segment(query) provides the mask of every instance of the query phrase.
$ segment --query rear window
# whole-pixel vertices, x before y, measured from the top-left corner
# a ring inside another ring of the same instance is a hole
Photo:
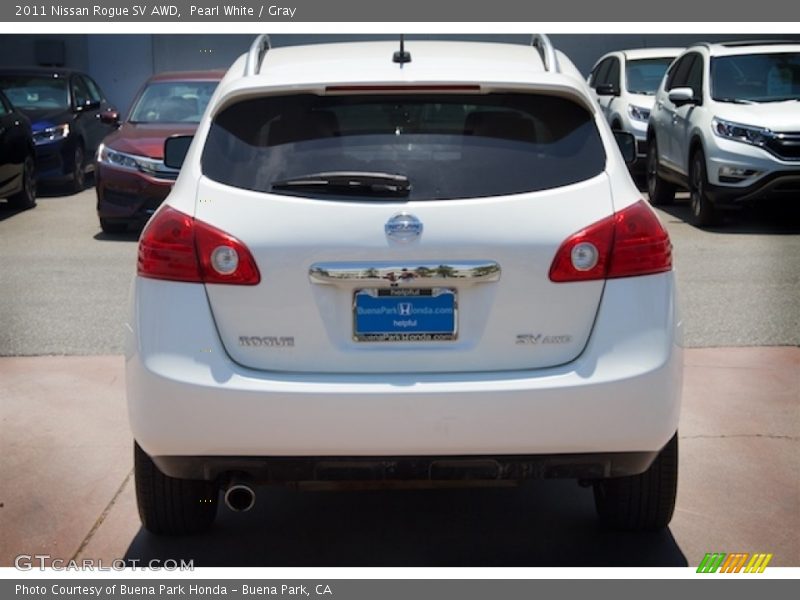
[[[348,189],[337,180],[337,185],[285,185],[323,174],[360,173],[399,176],[408,182],[401,195],[410,201],[484,197],[544,190],[583,181],[601,173],[605,166],[605,151],[590,112],[575,103],[556,96],[521,94],[455,95],[377,95],[321,96],[305,94],[262,97],[239,102],[221,111],[212,124],[202,156],[202,172],[211,179],[230,186],[262,192],[326,199],[390,199],[397,202],[399,195],[383,193],[380,186]]]

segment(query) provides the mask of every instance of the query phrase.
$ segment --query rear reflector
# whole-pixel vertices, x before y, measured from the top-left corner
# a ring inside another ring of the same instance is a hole
[[[176,281],[246,285],[257,285],[260,281],[260,275],[251,253],[243,243],[234,237],[208,224],[193,218],[171,207],[167,206],[154,215],[143,232],[139,243],[137,273],[143,277]],[[232,257],[237,260],[231,269]]]
[[[643,200],[599,221],[572,235],[561,245],[552,263],[549,276],[552,282],[569,282],[638,276],[668,271],[672,268],[671,244],[668,234],[647,204]],[[596,261],[586,259],[592,247],[596,250]],[[585,267],[593,263],[590,269]]]

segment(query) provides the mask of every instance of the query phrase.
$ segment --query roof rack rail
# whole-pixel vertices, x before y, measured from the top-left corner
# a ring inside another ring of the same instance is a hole
[[[268,34],[260,34],[254,40],[249,50],[245,66],[245,76],[249,76],[258,74],[261,64],[265,55],[271,48],[271,42]]]
[[[545,70],[551,72],[559,72],[555,51],[555,50],[549,38],[546,34],[532,34],[530,44],[537,50],[541,57]]]

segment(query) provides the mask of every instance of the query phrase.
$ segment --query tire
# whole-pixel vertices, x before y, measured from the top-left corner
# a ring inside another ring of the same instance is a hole
[[[629,531],[656,531],[667,527],[673,515],[676,497],[678,472],[678,441],[676,433],[663,449],[648,470],[639,475],[605,479],[594,483],[594,495],[596,509],[601,522],[614,529]]]
[[[646,169],[647,187],[650,204],[654,206],[661,206],[670,205],[674,203],[676,189],[675,185],[666,181],[659,176],[658,171],[658,150],[655,136],[653,136],[648,145],[646,164]]]
[[[689,172],[690,210],[690,223],[698,227],[705,227],[713,225],[718,221],[718,212],[706,193],[708,182],[706,171],[705,157],[702,150],[698,149],[692,154]]]
[[[70,192],[75,193],[82,192],[85,188],[86,183],[85,176],[85,160],[84,151],[82,146],[79,142],[75,147],[73,158],[71,180],[69,186]]]
[[[115,221],[107,219],[99,218],[100,226],[103,232],[109,234],[117,234],[126,233],[128,226],[127,222],[121,221]]]
[[[29,209],[35,207],[36,203],[36,187],[35,160],[31,154],[25,160],[23,165],[22,182],[23,187],[19,192],[8,198],[8,202],[13,208],[22,209]]]
[[[210,528],[216,517],[219,489],[215,482],[176,479],[163,474],[148,455],[135,442],[134,449],[134,465],[136,496],[140,518],[144,528],[154,534],[167,535],[184,535],[202,532]]]

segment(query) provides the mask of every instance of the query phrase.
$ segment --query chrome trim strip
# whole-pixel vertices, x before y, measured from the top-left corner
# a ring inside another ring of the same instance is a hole
[[[494,282],[499,281],[501,274],[500,265],[493,261],[456,261],[400,263],[396,262],[336,262],[312,264],[309,270],[309,277],[312,283],[333,285],[340,284],[358,283],[363,285],[368,284],[410,285],[415,287],[460,282],[467,284]]]

